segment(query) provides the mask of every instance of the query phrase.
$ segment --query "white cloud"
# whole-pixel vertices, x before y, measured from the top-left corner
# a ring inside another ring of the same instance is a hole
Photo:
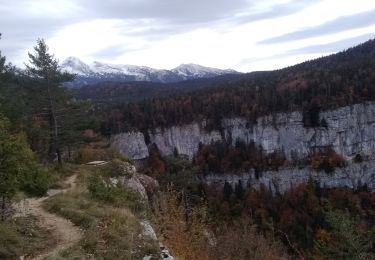
[[[278,36],[324,25],[342,17],[366,12],[375,8],[375,2],[366,0],[359,1],[349,0],[300,1],[290,0],[249,1],[239,0],[231,7],[228,0],[228,12],[231,16],[225,14],[225,0],[220,0],[220,4],[205,21],[202,15],[203,11],[209,12],[209,4],[199,5],[200,1],[183,4],[189,12],[175,13],[171,13],[181,9],[172,1],[166,1],[164,7],[157,0],[131,1],[91,1],[92,5],[86,6],[79,5],[87,0],[74,1],[60,0],[55,1],[41,0],[34,1],[22,0],[23,13],[31,21],[37,17],[56,22],[56,26],[46,26],[45,33],[39,36],[46,37],[51,50],[61,60],[69,56],[76,56],[85,61],[101,60],[105,62],[143,65],[159,68],[171,68],[183,63],[194,63],[221,68],[233,68],[243,71],[261,70],[278,68],[320,56],[327,53],[324,49],[319,53],[293,54],[288,52],[294,49],[300,49],[307,46],[334,42],[374,32],[375,20],[373,25],[364,25],[360,28],[350,28],[331,32],[325,35],[319,35],[273,44],[263,44],[259,42]],[[38,28],[34,28],[35,32],[22,42],[25,48],[17,47],[17,54],[11,53],[10,58],[20,63],[26,59],[26,44],[29,51],[38,35]],[[5,7],[0,7],[0,15],[5,12],[16,12],[15,4]],[[126,17],[120,17],[121,12],[126,7],[139,13],[124,12]],[[154,13],[146,8],[150,6],[158,6]],[[5,46],[11,48],[10,40]],[[16,22],[9,25],[20,26]],[[200,11],[194,15],[195,9]],[[200,7],[207,8],[201,11]]]

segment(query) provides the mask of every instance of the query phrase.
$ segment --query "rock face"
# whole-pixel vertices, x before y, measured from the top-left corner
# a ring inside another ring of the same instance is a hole
[[[143,200],[148,201],[148,196],[147,191],[153,191],[157,190],[159,185],[156,180],[146,175],[137,172],[135,166],[127,162],[121,162],[119,166],[123,173],[119,176],[111,178],[112,185],[122,184],[121,185],[130,189],[136,192],[140,195]]]
[[[262,185],[267,189],[272,191],[274,193],[283,193],[292,187],[302,183],[307,183],[310,178],[319,184],[321,188],[346,187],[353,189],[359,188],[366,184],[369,190],[375,191],[375,159],[361,163],[353,163],[344,168],[336,168],[333,173],[317,172],[307,167],[302,169],[294,168],[285,168],[278,171],[268,171],[264,172],[257,178],[254,171],[238,174],[223,174],[219,175],[215,174],[210,174],[202,177],[202,180],[209,185],[219,185],[223,186],[225,182],[228,182],[233,188],[240,183],[245,188],[254,188],[259,190]]]
[[[207,144],[217,141],[230,141],[234,143],[237,139],[248,143],[252,141],[262,146],[268,154],[277,150],[283,151],[288,159],[303,158],[315,150],[330,146],[338,153],[347,158],[351,158],[357,154],[372,155],[375,151],[375,102],[367,102],[319,113],[320,119],[325,120],[327,127],[304,128],[303,123],[303,117],[301,112],[283,113],[258,118],[257,123],[252,125],[245,118],[228,118],[222,120],[221,131],[213,131],[209,132],[204,129],[204,123],[195,123],[163,129],[157,128],[148,131],[147,143],[155,143],[163,155],[172,155],[175,150],[181,155],[185,155],[191,159],[197,151],[199,143]],[[125,155],[133,159],[142,159],[148,157],[148,149],[145,136],[140,132],[130,132],[116,135],[112,137],[112,145]]]
[[[375,191],[375,140],[375,102],[368,102],[319,113],[319,117],[326,122],[326,127],[305,128],[303,124],[303,116],[301,112],[283,113],[258,118],[257,123],[252,125],[245,118],[231,118],[223,119],[221,123],[221,131],[206,131],[203,123],[196,123],[168,128],[163,130],[159,128],[148,132],[147,140],[149,144],[156,144],[162,155],[172,155],[175,150],[181,155],[185,155],[191,159],[198,150],[199,143],[208,144],[217,141],[225,141],[235,143],[237,139],[246,143],[253,142],[262,146],[265,152],[283,151],[288,160],[302,159],[317,150],[331,146],[337,153],[343,156],[350,162],[355,155],[360,154],[371,160],[358,164],[350,163],[346,168],[337,168],[333,174],[314,171],[307,167],[303,169],[293,168],[287,168],[274,172],[264,172],[258,179],[253,171],[241,174],[209,175],[204,177],[204,181],[210,184],[222,184],[226,181],[234,185],[240,180],[244,186],[258,188],[262,185],[274,192],[284,192],[294,185],[306,182],[311,178],[318,182],[323,187],[331,187],[346,186],[352,188],[356,188],[366,183],[370,189]],[[118,134],[112,138],[112,144],[128,157],[135,159],[140,159],[148,157],[148,148],[143,134],[139,132]]]
[[[129,133],[124,133],[113,136],[111,142],[114,147],[119,150],[119,152],[134,160],[142,159],[147,158],[149,154],[148,149],[145,142],[144,135],[140,132],[131,132]]]

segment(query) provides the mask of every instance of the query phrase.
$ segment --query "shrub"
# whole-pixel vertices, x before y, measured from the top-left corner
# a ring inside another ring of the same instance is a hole
[[[343,167],[345,166],[346,162],[343,156],[338,154],[334,152],[329,156],[329,164],[333,166],[334,167]]]
[[[47,171],[43,169],[39,166],[35,164],[30,169],[27,173],[24,173],[22,178],[20,178],[20,189],[25,192],[31,195],[37,196],[41,196],[45,195],[49,188],[52,182],[52,177]]]
[[[337,154],[334,150],[330,149],[327,150],[313,155],[310,160],[310,167],[315,170],[318,171],[324,171],[327,173],[332,173],[336,167],[344,167],[346,164],[346,162],[342,155]]]
[[[92,175],[89,179],[88,189],[92,197],[98,200],[109,203],[116,207],[121,207],[125,206],[129,208],[134,212],[138,212],[139,213],[145,210],[145,206],[144,202],[140,196],[135,192],[119,185],[113,185],[104,181],[102,177],[97,175]]]
[[[102,176],[109,177],[114,177],[125,176],[130,177],[133,173],[133,167],[131,164],[120,159],[113,159],[112,161],[104,166],[99,168],[99,171]]]

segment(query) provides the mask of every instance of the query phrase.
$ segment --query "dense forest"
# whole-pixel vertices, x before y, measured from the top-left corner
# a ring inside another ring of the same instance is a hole
[[[228,82],[244,76],[248,77],[248,75],[235,74],[233,75],[218,76],[213,78],[206,78],[182,81],[171,83],[142,82],[136,81],[121,81],[123,82],[116,81],[107,81],[94,84],[90,84],[82,87],[75,90],[76,96],[81,99],[90,99],[102,105],[111,105],[142,101],[143,100],[159,97],[168,97],[187,92],[195,91],[201,89],[212,87],[221,82]],[[257,71],[253,76],[258,75]]]
[[[105,110],[105,122],[102,129],[104,134],[111,134],[135,128],[142,130],[158,127],[165,127],[197,121],[207,120],[207,128],[219,128],[221,118],[239,116],[247,118],[251,122],[255,123],[258,116],[284,111],[302,110],[304,114],[304,123],[306,127],[320,125],[318,114],[320,110],[343,106],[375,99],[375,40],[371,40],[360,45],[339,53],[276,71],[262,72],[246,75],[241,75],[239,79],[233,79],[226,81],[219,81],[207,88],[192,92],[179,94],[170,97],[154,98],[138,102],[120,104]],[[111,87],[112,95],[117,92]]]
[[[233,185],[225,182],[224,186],[207,185],[198,177],[202,170],[201,165],[174,157],[162,157],[154,147],[149,158],[140,170],[158,179],[162,189],[167,196],[168,203],[160,214],[165,224],[163,230],[167,235],[166,239],[175,251],[187,259],[197,251],[203,259],[263,259],[290,259],[361,259],[368,256],[371,260],[375,252],[375,233],[374,229],[375,219],[375,197],[373,192],[369,191],[365,185],[355,190],[347,188],[335,188],[329,189],[322,187],[316,182],[311,179],[308,183],[295,186],[283,194],[270,192],[268,187],[263,186],[258,190],[250,188],[246,188],[246,184],[239,181]],[[210,236],[215,238],[214,242],[210,241]],[[207,147],[200,148],[207,151]],[[182,222],[185,226],[181,229]],[[217,168],[216,164],[212,166]]]

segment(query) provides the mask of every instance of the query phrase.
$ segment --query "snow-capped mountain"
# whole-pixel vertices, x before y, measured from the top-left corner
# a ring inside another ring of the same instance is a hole
[[[144,66],[110,64],[99,62],[94,62],[89,65],[83,62],[79,59],[75,57],[69,57],[61,64],[61,69],[70,73],[76,74],[76,81],[69,85],[74,86],[79,86],[86,85],[103,81],[146,81],[167,83],[193,79],[206,78],[229,74],[238,74],[238,72],[231,70],[224,70],[206,67],[194,64],[183,64],[171,70],[159,70]]]
[[[185,79],[203,78],[212,77],[228,74],[236,74],[239,73],[233,70],[223,70],[214,68],[206,67],[200,65],[194,64],[181,64],[181,65],[171,70],[171,71],[184,78]]]

